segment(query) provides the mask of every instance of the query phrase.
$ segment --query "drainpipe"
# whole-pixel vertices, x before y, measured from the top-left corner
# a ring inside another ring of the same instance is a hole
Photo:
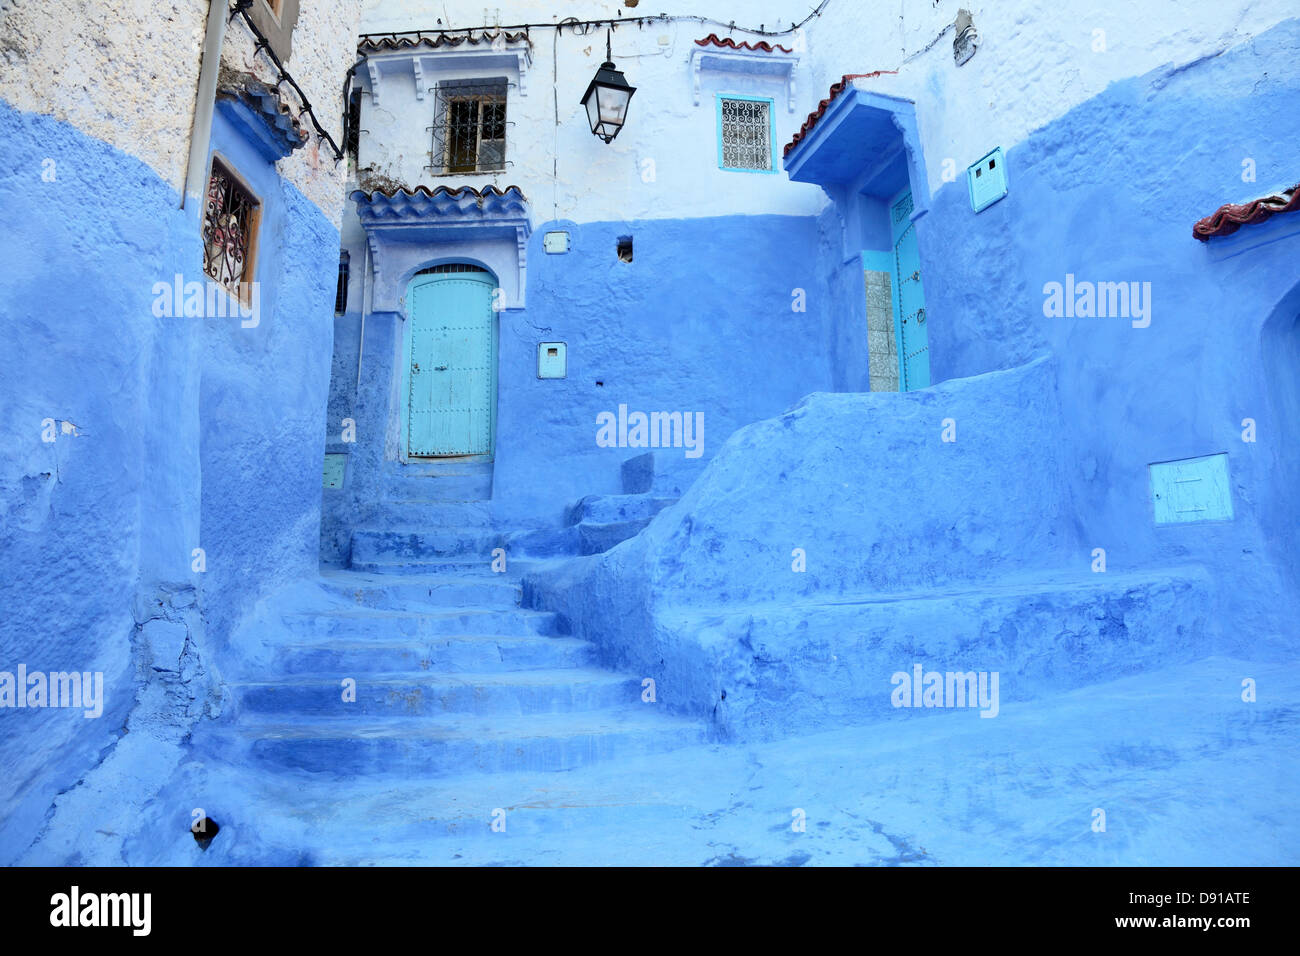
[[[354,391],[354,413],[355,411],[355,403],[358,397],[362,373],[362,360],[364,352],[364,335],[367,310],[366,291],[367,281],[370,270],[370,249],[369,240],[365,244],[365,253],[361,289],[361,315],[356,384]]]
[[[227,22],[227,0],[210,0],[203,50],[186,178],[181,201],[182,210],[190,198],[197,200],[203,195],[207,166],[207,156],[211,140],[211,131],[221,54]]]

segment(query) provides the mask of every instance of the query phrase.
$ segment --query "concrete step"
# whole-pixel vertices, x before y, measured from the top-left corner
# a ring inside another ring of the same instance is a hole
[[[365,526],[379,528],[404,528],[420,531],[432,531],[457,528],[474,529],[490,529],[492,522],[490,502],[475,500],[444,500],[413,497],[396,499],[386,498],[378,502],[368,514]]]
[[[651,494],[625,494],[621,495],[593,495],[585,497],[569,508],[566,514],[566,524],[573,525],[588,522],[602,524],[652,518],[662,510],[676,502],[677,498],[656,496]]]
[[[1190,567],[1138,572],[1075,572],[1003,578],[976,586],[968,582],[926,591],[814,597],[797,602],[673,610],[662,618],[663,640],[683,640],[722,650],[717,672],[728,675],[726,706],[717,712],[728,732],[764,735],[805,731],[900,714],[893,701],[894,674],[925,673],[1000,674],[999,702],[1023,701],[1206,656],[1213,651],[1216,625],[1211,609],[1212,584],[1202,568]],[[698,712],[715,709],[716,701],[703,696],[694,703]],[[611,652],[635,662],[628,648],[612,647]]]
[[[355,677],[355,701],[345,701],[342,681],[347,675],[269,682],[229,683],[242,716],[268,714],[335,718],[341,721],[354,721],[361,717],[390,715],[433,716],[445,714],[515,716],[596,711],[640,703],[641,680],[593,668],[568,668],[470,674],[378,674]]]
[[[461,773],[530,771],[543,772],[571,770],[604,759],[664,752],[705,741],[704,725],[651,709],[660,705],[638,703],[614,710],[510,717],[456,716],[436,718],[387,717],[358,722],[326,718],[305,718],[289,723],[271,721],[234,726],[212,735],[216,754],[235,760],[250,758],[273,769],[295,769],[338,776],[438,776]]]
[[[560,528],[548,528],[517,531],[510,534],[507,540],[507,555],[528,558],[542,558],[571,556],[579,554],[580,539],[577,527],[567,526]]]
[[[482,575],[487,571],[494,580],[517,582],[521,575],[543,566],[543,561],[533,558],[517,558],[507,557],[505,570],[498,572],[490,570],[492,564],[479,559],[468,561],[445,561],[437,559],[423,559],[417,558],[352,562],[349,570],[384,576],[440,575],[463,577]]]
[[[400,559],[460,559],[479,558],[486,564],[491,561],[493,550],[505,547],[506,537],[503,533],[485,529],[449,529],[422,531],[411,529],[363,529],[353,531],[351,542],[351,556],[354,563],[394,561]]]
[[[596,660],[596,648],[590,643],[576,638],[534,635],[450,635],[423,639],[387,640],[348,640],[302,641],[281,645],[277,650],[276,661],[285,674],[326,674],[355,675],[405,671],[426,671],[447,673],[466,672],[515,671],[536,668],[554,669],[592,666]]]
[[[411,501],[463,502],[470,501],[484,502],[491,499],[493,474],[491,463],[419,462],[393,468],[382,480],[383,499],[396,502]]]
[[[349,571],[322,571],[321,578],[326,592],[341,603],[383,609],[436,609],[474,606],[491,607],[516,607],[519,599],[519,586],[505,575],[492,573],[486,565],[480,573],[459,575],[447,574],[413,574],[397,576]]]
[[[651,517],[616,522],[604,523],[585,522],[576,526],[579,533],[579,554],[588,555],[603,553],[637,534],[649,524]]]
[[[490,634],[506,636],[530,636],[556,634],[559,619],[555,613],[532,611],[515,608],[469,608],[434,611],[415,611],[377,608],[330,608],[332,609],[294,611],[283,614],[280,620],[291,641],[296,638],[363,640],[369,639],[386,640]]]

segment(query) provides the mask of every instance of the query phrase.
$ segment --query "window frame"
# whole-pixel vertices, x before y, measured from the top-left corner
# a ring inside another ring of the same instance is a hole
[[[248,13],[258,28],[266,37],[272,52],[285,64],[290,58],[292,50],[292,34],[299,16],[300,0],[254,0],[248,8]]]
[[[350,253],[346,250],[341,250],[339,260],[336,288],[335,316],[341,316],[347,314],[347,309],[351,277],[350,272]]]
[[[717,92],[715,96],[717,162],[719,170],[723,171],[773,175],[777,173],[777,166],[775,148],[775,111],[773,98],[746,94]],[[726,166],[724,162],[724,135],[723,104],[724,100],[759,102],[767,104],[768,134],[768,168],[764,169]]]
[[[227,155],[217,149],[210,154],[203,198],[203,210],[200,216],[200,241],[203,251],[201,269],[206,281],[214,283],[245,306],[252,306],[251,284],[256,282],[256,274],[259,263],[260,241],[260,232],[264,203],[262,198]],[[242,276],[234,288],[207,272],[206,244],[203,234],[207,221],[207,197],[214,170],[218,165],[247,196],[251,207],[246,228],[248,239],[245,249],[245,263]]]
[[[505,117],[508,112],[507,95],[477,91],[462,94],[450,93],[443,95],[446,111],[443,128],[444,136],[441,175],[475,175],[502,172],[506,169],[506,135],[507,121]],[[458,103],[476,103],[476,118],[473,126],[474,134],[473,169],[453,168],[453,140],[450,132],[453,128],[452,111]],[[484,140],[483,133],[485,125],[485,106],[498,104],[502,107],[503,115],[500,122],[502,135],[499,140],[487,140],[487,142],[501,142],[500,165],[489,168],[484,165],[482,153]]]

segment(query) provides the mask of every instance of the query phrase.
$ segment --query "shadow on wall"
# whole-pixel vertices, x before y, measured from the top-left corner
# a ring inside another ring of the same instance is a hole
[[[1294,450],[1300,447],[1300,288],[1299,282],[1279,301],[1261,329],[1261,354],[1270,420],[1256,422],[1257,441],[1264,446],[1267,469],[1274,477],[1259,504],[1261,523],[1266,528],[1276,529],[1276,533],[1267,535],[1272,558],[1294,591],[1300,590],[1300,545],[1297,541],[1297,532],[1300,528],[1300,496],[1295,490],[1300,479],[1296,472]]]

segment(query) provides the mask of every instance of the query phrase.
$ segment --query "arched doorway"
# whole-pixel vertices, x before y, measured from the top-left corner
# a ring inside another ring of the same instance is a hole
[[[422,458],[492,455],[496,397],[496,327],[492,296],[497,285],[495,278],[482,267],[459,263],[433,267],[415,274],[407,289],[407,317],[405,334],[404,413],[408,456]]]

